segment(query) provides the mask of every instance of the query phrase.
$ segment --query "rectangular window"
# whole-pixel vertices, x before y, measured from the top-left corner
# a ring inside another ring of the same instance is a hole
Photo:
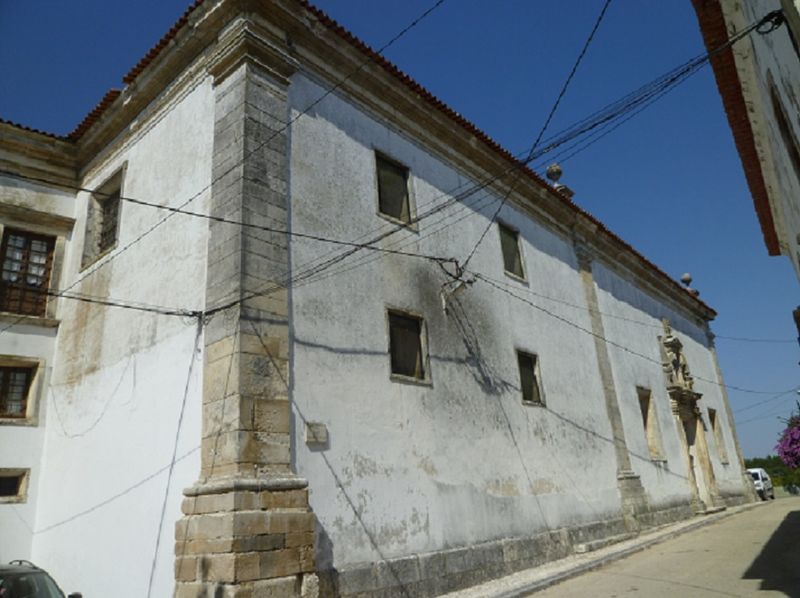
[[[29,470],[25,469],[0,469],[0,503],[7,503],[24,502],[26,498]]]
[[[644,431],[651,459],[658,460],[664,459],[661,447],[660,431],[658,424],[654,403],[651,400],[651,393],[649,389],[638,387],[637,391]]]
[[[407,224],[411,222],[411,215],[408,188],[408,169],[381,156],[376,154],[378,185],[379,209],[380,213],[391,218]]]
[[[118,188],[113,194],[100,200],[101,211],[100,218],[100,226],[98,246],[99,252],[104,253],[115,246],[117,239],[119,212],[120,194]]]
[[[2,262],[2,272],[0,276],[0,310],[20,314],[36,316],[45,316],[55,242],[55,238],[14,229],[6,228],[3,234],[0,258]]]
[[[424,354],[422,338],[423,332],[423,323],[421,318],[390,311],[388,315],[389,319],[389,326],[391,366],[391,373],[421,380],[426,378],[425,364],[426,360]]]
[[[521,351],[517,351],[517,355],[523,402],[531,404],[542,405],[544,404],[541,391],[539,384],[538,367],[538,359],[536,355],[527,353]]]
[[[708,410],[709,422],[712,429],[720,460],[724,464],[729,463],[722,433],[717,421],[717,410],[709,408]]]
[[[22,418],[26,417],[28,402],[28,396],[33,375],[33,367],[0,367],[0,418]]]
[[[88,266],[116,245],[118,238],[120,214],[121,190],[122,171],[121,171],[106,183],[95,193],[89,197],[86,222],[84,248],[82,259],[82,268]]]
[[[504,266],[506,272],[524,280],[524,273],[519,243],[519,236],[518,232],[499,222],[498,223]]]

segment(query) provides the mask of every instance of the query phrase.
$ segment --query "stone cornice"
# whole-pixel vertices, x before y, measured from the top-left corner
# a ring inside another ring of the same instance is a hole
[[[24,177],[29,177],[60,187],[74,188],[77,183],[77,171],[76,148],[71,142],[5,123],[0,123],[0,170]]]
[[[209,58],[207,70],[214,78],[215,84],[218,84],[245,62],[256,65],[283,85],[288,86],[290,76],[298,70],[299,64],[287,53],[288,47],[283,40],[276,37],[265,24],[243,16],[238,18],[221,33],[213,53]]]
[[[698,301],[684,289],[670,279],[665,281],[665,277],[641,260],[614,237],[601,234],[596,223],[585,217],[579,215],[576,219],[573,231],[573,243],[576,248],[576,256],[579,260],[590,261],[599,261],[607,268],[624,277],[633,277],[641,290],[657,298],[678,313],[682,313],[701,327],[716,316],[716,312]]]
[[[194,12],[184,27],[179,30],[169,44],[122,92],[104,111],[93,125],[82,135],[77,144],[79,161],[81,169],[119,135],[123,134],[158,97],[193,63],[214,40],[225,22],[231,19],[229,12],[218,10],[218,6],[229,6],[230,2],[219,2],[217,6],[209,0],[208,7]]]
[[[164,93],[178,94],[174,83],[188,67],[205,70],[219,81],[245,60],[259,64],[280,81],[298,70],[328,87],[336,81],[338,93],[382,120],[408,138],[477,181],[498,177],[486,189],[504,196],[514,184],[509,201],[567,240],[574,238],[576,228],[592,232],[583,236],[598,257],[612,268],[633,276],[646,291],[675,305],[694,319],[711,320],[715,311],[687,293],[679,285],[592,217],[526,169],[516,170],[512,157],[479,131],[408,79],[401,81],[389,63],[370,60],[369,49],[347,41],[347,35],[321,19],[312,9],[298,7],[296,0],[208,0],[191,14],[186,24],[107,109],[78,143],[80,164],[85,165],[113,140],[123,135],[155,99],[164,104]]]
[[[76,221],[72,218],[52,213],[33,209],[27,206],[19,206],[12,204],[0,202],[0,221],[17,225],[24,225],[31,230],[48,234],[53,232],[64,235],[69,234],[72,230]]]

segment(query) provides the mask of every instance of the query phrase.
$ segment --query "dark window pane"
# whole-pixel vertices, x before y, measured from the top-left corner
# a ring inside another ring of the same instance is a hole
[[[410,222],[410,214],[408,198],[407,169],[377,157],[379,204],[379,209],[381,213],[404,222]]]
[[[523,272],[518,240],[518,233],[499,223],[501,245],[505,270],[521,278],[523,277]]]
[[[649,402],[649,396],[643,393],[639,397],[640,406],[644,427],[646,431],[648,427]]]
[[[24,417],[26,413],[27,399],[31,378],[32,370],[29,368],[22,368],[0,367],[0,417]]]
[[[100,235],[98,243],[100,253],[104,252],[111,248],[115,245],[117,239],[118,217],[120,197],[118,192],[110,196],[99,199],[100,204],[101,218]]]
[[[408,376],[424,380],[425,375],[423,361],[421,342],[421,321],[415,318],[398,315],[390,312],[389,316],[390,332],[390,348],[392,373]]]
[[[535,369],[536,363],[536,356],[519,352],[517,353],[523,399],[523,401],[528,402],[540,403],[541,401]]]
[[[16,475],[14,476],[0,476],[0,496],[9,497],[17,496],[19,492],[19,489],[22,477],[21,475]]]
[[[2,265],[0,273],[0,310],[28,315],[41,316],[45,315],[47,299],[46,290],[49,284],[52,264],[53,250],[55,242],[53,238],[20,231],[6,230],[3,237],[1,253]]]

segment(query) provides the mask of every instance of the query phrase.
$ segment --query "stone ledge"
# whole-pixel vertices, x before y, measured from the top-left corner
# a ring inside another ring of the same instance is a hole
[[[303,478],[291,476],[264,478],[225,478],[198,483],[183,490],[184,496],[188,497],[242,491],[252,492],[303,489],[308,487],[308,481]]]

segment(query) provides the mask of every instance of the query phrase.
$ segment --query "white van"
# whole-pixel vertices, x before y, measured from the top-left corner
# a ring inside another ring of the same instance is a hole
[[[746,470],[752,476],[756,491],[761,499],[765,500],[768,498],[773,499],[775,498],[773,484],[769,475],[763,468],[752,468]]]

